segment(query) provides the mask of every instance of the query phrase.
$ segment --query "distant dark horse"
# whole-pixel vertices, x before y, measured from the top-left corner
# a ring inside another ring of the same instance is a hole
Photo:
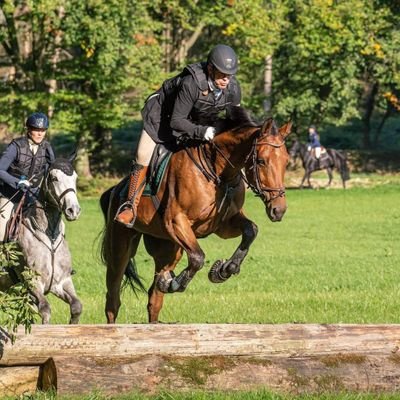
[[[296,138],[289,152],[292,159],[296,159],[298,155],[301,159],[305,172],[300,185],[301,189],[306,179],[310,188],[311,187],[310,178],[312,172],[320,170],[326,169],[329,177],[328,186],[330,186],[333,177],[332,172],[335,167],[340,174],[344,189],[346,186],[346,180],[350,179],[349,171],[345,154],[340,151],[332,149],[326,149],[326,152],[322,152],[319,160],[307,149],[307,145],[302,143]]]
[[[291,123],[278,129],[272,120],[268,120],[261,126],[252,122],[241,108],[235,108],[228,128],[214,138],[213,142],[201,144],[197,147],[189,147],[173,153],[157,196],[159,208],[150,197],[142,196],[134,228],[130,229],[114,221],[115,214],[123,199],[121,195],[126,184],[126,180],[102,194],[100,202],[106,221],[105,232],[102,245],[102,256],[107,268],[106,284],[107,290],[105,311],[108,323],[115,323],[120,305],[120,286],[125,273],[131,271],[131,281],[140,286],[140,281],[130,259],[135,255],[142,235],[146,250],[153,257],[155,264],[154,280],[148,292],[148,322],[157,322],[165,293],[183,292],[195,275],[204,265],[205,255],[197,239],[213,234],[225,239],[241,236],[242,240],[232,256],[226,260],[217,260],[209,272],[209,280],[214,283],[220,283],[238,273],[258,230],[256,224],[246,217],[242,208],[245,200],[245,180],[261,199],[270,221],[281,221],[286,210],[284,176],[289,156],[285,146],[285,138],[290,133]],[[173,271],[185,251],[189,264],[177,276]]]

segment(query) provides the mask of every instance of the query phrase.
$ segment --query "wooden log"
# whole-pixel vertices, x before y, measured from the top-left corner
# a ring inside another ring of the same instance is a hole
[[[274,325],[232,324],[160,325],[63,325],[33,326],[30,336],[19,330],[15,344],[5,343],[0,348],[0,368],[5,369],[23,365],[42,365],[40,384],[43,388],[54,386],[59,394],[84,394],[98,389],[110,395],[130,390],[138,390],[150,393],[160,390],[241,390],[256,389],[261,387],[279,391],[296,393],[335,390],[383,391],[390,392],[400,390],[400,325],[302,325],[292,324]]]
[[[56,388],[56,375],[55,373],[56,369],[52,359],[48,359],[45,363],[38,365],[25,365],[8,367],[0,366],[0,396],[17,396],[34,393],[37,389],[46,390],[52,388]]]

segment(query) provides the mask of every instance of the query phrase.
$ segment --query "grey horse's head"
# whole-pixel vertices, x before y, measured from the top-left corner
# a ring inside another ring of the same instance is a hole
[[[77,178],[77,174],[74,169],[70,160],[65,158],[58,158],[51,164],[46,177],[46,194],[50,201],[62,211],[68,221],[76,220],[79,217],[81,210],[77,196],[77,190],[76,186]]]

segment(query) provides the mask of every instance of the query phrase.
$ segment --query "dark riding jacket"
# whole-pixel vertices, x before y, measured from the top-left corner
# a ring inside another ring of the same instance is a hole
[[[225,112],[229,112],[229,107],[239,105],[241,100],[241,90],[238,82],[233,75],[226,89],[219,91],[207,77],[207,62],[188,65],[181,74],[165,81],[160,89],[148,98],[142,110],[142,116],[145,131],[149,134],[156,143],[183,142],[187,139],[203,140],[206,129],[210,126],[216,126],[217,121],[224,116]]]
[[[47,168],[55,160],[54,152],[49,142],[44,140],[39,144],[36,154],[31,151],[27,137],[22,137],[12,141],[6,149],[0,159],[0,195],[10,198],[18,191],[17,185],[21,178],[23,176],[30,180],[32,185],[30,189],[31,193],[36,193]],[[12,202],[19,201],[20,196],[16,196]]]

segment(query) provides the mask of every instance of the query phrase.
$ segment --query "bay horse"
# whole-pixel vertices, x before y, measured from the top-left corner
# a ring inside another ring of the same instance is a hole
[[[106,278],[107,289],[105,311],[108,323],[115,323],[120,306],[120,288],[125,272],[137,287],[145,290],[131,260],[135,255],[142,235],[146,251],[154,258],[155,268],[154,280],[148,291],[148,320],[152,323],[157,322],[165,293],[183,292],[195,275],[204,265],[205,255],[197,240],[213,234],[225,239],[243,236],[239,246],[227,261],[217,260],[207,274],[211,282],[220,283],[238,273],[251,244],[256,237],[258,229],[255,223],[246,217],[242,208],[245,200],[245,181],[262,200],[269,218],[273,222],[281,220],[286,210],[284,176],[289,156],[284,142],[291,129],[291,122],[278,129],[272,119],[266,120],[261,126],[252,121],[243,107],[235,107],[221,132],[212,141],[193,147],[185,147],[173,153],[157,195],[159,206],[149,197],[142,196],[134,226],[131,230],[113,219],[122,200],[120,194],[126,184],[127,178],[102,194],[100,201],[105,218],[105,227],[102,244],[102,258],[107,267]],[[177,276],[173,271],[184,251],[187,255],[188,265]]]
[[[14,269],[7,274],[0,276],[0,290],[5,291],[19,280],[23,278],[21,274],[25,267],[33,271],[36,275],[33,281],[32,294],[44,325],[50,322],[51,312],[50,305],[45,296],[50,292],[70,305],[70,323],[78,323],[82,309],[82,305],[76,294],[72,278],[73,273],[71,255],[65,237],[65,225],[62,219],[62,213],[68,221],[74,221],[79,217],[81,209],[78,201],[76,187],[77,175],[72,166],[72,158],[58,158],[51,164],[42,182],[38,197],[26,207],[22,214],[21,219],[15,239],[23,255],[19,261],[19,267]]]
[[[312,188],[310,180],[311,173],[318,170],[322,170],[326,169],[328,176],[328,187],[330,186],[333,178],[333,170],[336,168],[341,177],[343,188],[346,188],[346,181],[350,179],[346,156],[343,152],[332,149],[326,149],[326,152],[322,152],[319,160],[308,150],[308,146],[297,139],[295,139],[289,151],[290,156],[294,161],[298,155],[302,162],[305,172],[300,185],[302,189],[306,180],[310,188]]]

